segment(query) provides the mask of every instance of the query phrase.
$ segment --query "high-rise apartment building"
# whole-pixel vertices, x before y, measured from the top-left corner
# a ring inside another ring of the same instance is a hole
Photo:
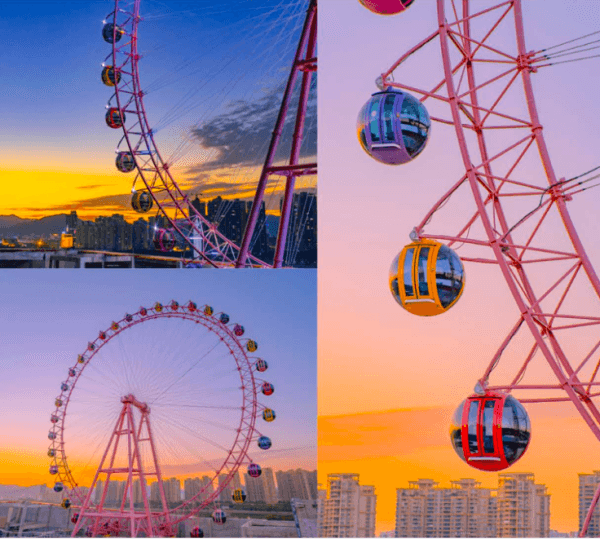
[[[277,489],[275,483],[275,477],[272,468],[264,468],[260,476],[255,478],[251,477],[246,473],[245,476],[245,488],[247,496],[247,500],[250,502],[264,502],[269,504],[273,504],[277,503]]]
[[[207,476],[203,476],[202,478],[197,478],[199,477],[185,479],[184,484],[184,499],[189,500],[201,492],[203,492],[201,499],[205,498],[212,494],[214,490],[212,483],[211,478]],[[238,484],[239,482],[239,475],[238,477]]]
[[[203,495],[208,496],[214,492],[214,486],[212,482],[212,477],[206,476],[205,474],[200,480],[200,486],[201,490],[206,494]]]
[[[579,473],[579,478],[579,530],[581,530],[585,521],[589,509],[591,505],[592,499],[597,489],[600,485],[600,470],[595,470],[590,474]],[[587,534],[588,537],[600,537],[600,505],[597,505],[594,511],[588,527]]]
[[[261,477],[263,482],[264,488],[264,501],[268,504],[276,504],[278,500],[278,495],[275,480],[275,475],[272,468],[264,468]]]
[[[497,500],[497,533],[499,537],[549,537],[550,497],[545,486],[535,484],[533,473],[501,473],[499,477]]]
[[[150,486],[150,501],[155,507],[161,507],[162,509],[162,504],[160,492],[158,486],[158,481],[154,481]],[[164,486],[163,484],[163,488],[164,490]]]
[[[265,498],[265,494],[264,487],[262,479],[262,474],[258,477],[251,477],[247,472],[244,477],[246,494],[247,494],[247,502],[263,502]]]
[[[200,492],[201,488],[201,482],[200,478],[196,477],[194,478],[189,478],[185,479],[184,484],[184,499],[188,500],[192,498]]]
[[[165,480],[163,480],[163,486],[167,503],[167,504],[171,504],[180,503],[181,499],[181,481],[177,478],[173,477]]]
[[[293,498],[304,499],[317,499],[317,476],[316,471],[309,471],[301,469],[296,470],[282,471],[276,472],[278,493],[278,499],[281,501],[289,501]]]
[[[451,482],[451,488],[439,488],[437,483],[431,479],[420,479],[416,481],[410,481],[408,489],[397,489],[396,518],[395,537],[491,537],[496,535],[496,522],[495,500],[490,489],[481,488],[480,484],[472,479],[463,479]]]
[[[219,500],[222,502],[231,502],[232,500],[233,490],[237,488],[241,488],[241,482],[238,471],[236,472],[230,482],[223,489],[219,495]],[[225,481],[229,477],[225,473],[218,476],[218,483],[220,487]]]
[[[317,199],[316,194],[303,191],[293,194],[292,200],[291,211],[288,229],[288,255],[290,259],[287,263],[293,263],[301,267],[312,267],[316,264],[317,258]],[[282,200],[279,207],[282,208]]]
[[[142,494],[141,481],[140,479],[136,479],[133,483],[133,498],[134,504],[143,504],[143,498]]]
[[[322,500],[321,521],[319,525],[319,535],[323,537],[374,537],[375,533],[376,507],[376,494],[373,486],[363,486],[359,484],[359,474],[328,474],[327,496]]]
[[[110,506],[120,506],[122,502],[125,491],[125,481],[117,481],[111,480],[108,484],[107,494],[105,500],[105,505]]]
[[[94,503],[99,504],[101,500],[104,484],[102,480],[98,480],[95,485],[94,490]]]

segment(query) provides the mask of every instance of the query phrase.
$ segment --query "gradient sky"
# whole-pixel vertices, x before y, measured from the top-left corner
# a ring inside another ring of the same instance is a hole
[[[449,420],[454,409],[468,395],[519,314],[497,267],[466,264],[467,284],[459,303],[442,316],[427,318],[412,316],[397,305],[388,290],[387,275],[393,258],[409,240],[408,235],[442,194],[464,173],[453,129],[434,123],[427,147],[414,162],[398,167],[386,166],[371,159],[358,145],[355,123],[358,111],[377,88],[373,81],[407,50],[436,29],[435,2],[417,2],[404,14],[385,18],[369,13],[358,1],[322,0],[320,6],[319,157],[320,161],[319,302],[319,481],[325,485],[327,472],[361,473],[361,483],[375,485],[378,493],[378,531],[394,529],[396,488],[408,487],[408,481],[430,477],[449,487],[450,480],[473,476],[489,487],[497,486],[497,474],[478,473],[456,457],[448,439]],[[545,68],[533,77],[539,113],[558,177],[570,177],[599,165],[597,148],[599,107],[595,90],[598,59]],[[577,473],[596,470],[598,443],[570,404],[558,406],[529,405],[534,434],[528,453],[510,470],[533,472],[538,482],[549,486],[553,529],[571,531],[577,528]],[[524,2],[527,49],[538,49],[598,30],[600,3],[589,1]],[[577,196],[568,206],[594,265],[599,266],[597,202],[598,188]],[[422,51],[399,75],[407,85],[417,78],[442,79],[437,42]],[[427,230],[441,233],[461,223],[472,204],[465,197]],[[582,293],[579,302],[598,314],[598,304]],[[524,348],[512,352],[518,360]]]
[[[115,147],[123,131],[109,129],[104,122],[105,106],[112,92],[100,82],[101,64],[112,48],[101,37],[102,22],[114,5],[110,0],[61,1],[52,3],[38,0],[25,5],[15,0],[4,2],[0,31],[6,36],[0,56],[5,75],[0,83],[2,127],[0,135],[0,170],[5,188],[0,214],[14,213],[22,217],[35,217],[77,209],[82,217],[128,212],[133,175],[119,173],[114,166]],[[293,56],[305,7],[302,0],[280,7],[271,14],[265,8],[277,6],[275,0],[265,0],[261,4],[233,1],[226,6],[212,1],[166,0],[143,0],[140,11],[145,19],[140,28],[140,76],[142,87],[149,90],[145,104],[151,126],[159,128],[156,139],[163,156],[168,159],[177,144],[190,135],[192,126],[199,125],[202,144],[175,164],[175,175],[186,187],[211,199],[217,195],[250,194],[242,185],[254,181],[268,144],[265,129],[271,114],[256,114],[256,107],[267,102],[273,110],[269,97],[285,77]],[[183,115],[161,122],[169,110],[187,96]],[[315,153],[314,113],[309,119],[308,153]],[[206,134],[222,121],[231,120],[217,138]],[[195,178],[220,183],[211,189],[201,188]],[[245,111],[250,117],[250,123],[235,125]],[[298,183],[314,186],[314,177]],[[287,22],[277,18],[285,11]],[[210,164],[207,172],[197,166]]]
[[[253,456],[261,465],[281,469],[297,468],[316,469],[316,272],[309,270],[277,273],[265,272],[179,272],[178,276],[160,269],[138,272],[5,272],[2,279],[4,308],[0,311],[0,364],[4,383],[0,401],[3,419],[2,443],[0,449],[0,483],[26,486],[43,483],[52,484],[47,456],[49,420],[60,385],[77,356],[98,333],[126,314],[159,301],[165,304],[176,298],[181,304],[193,298],[200,306],[207,302],[245,326],[247,336],[257,340],[261,357],[267,359],[269,368],[264,377],[275,385],[273,397],[260,396],[259,401],[272,407],[278,413],[275,422],[267,425],[260,418],[256,426],[273,439],[273,452],[254,450]],[[72,443],[70,461],[77,460],[78,445]],[[173,351],[182,350],[182,342],[173,342]],[[156,359],[149,353],[148,370]],[[139,372],[142,378],[147,378],[147,372]],[[168,472],[179,472],[174,466]],[[174,358],[181,361],[181,353]]]

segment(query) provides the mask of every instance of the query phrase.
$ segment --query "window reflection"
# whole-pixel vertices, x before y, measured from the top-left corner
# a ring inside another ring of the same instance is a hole
[[[523,406],[517,400],[510,396],[507,396],[504,406],[502,421],[502,439],[504,451],[508,464],[516,461],[523,453],[527,447],[530,436],[530,426],[529,419]]]
[[[371,100],[371,103],[369,115],[369,121],[370,133],[372,142],[380,142],[379,112],[379,107],[382,96],[377,96]]]
[[[427,264],[429,253],[429,247],[422,247],[419,252],[418,269],[418,280],[419,294],[425,296],[429,295],[428,289],[427,276]]]
[[[392,262],[390,267],[389,274],[389,279],[393,279],[392,278],[397,276],[399,269],[398,264],[399,266],[399,263],[400,253],[398,253]]]
[[[479,401],[471,401],[470,403],[468,419],[468,435],[469,451],[471,454],[479,452],[478,439],[477,434]]]
[[[448,307],[459,296],[463,286],[464,271],[459,258],[451,249],[442,244],[438,252],[436,266],[436,279],[438,295],[442,307]]]
[[[493,428],[493,421],[495,402],[494,400],[487,400],[484,405],[483,416],[483,444],[485,453],[494,453]]]
[[[454,448],[457,453],[461,458],[461,459],[466,460],[464,455],[462,441],[462,415],[464,407],[465,401],[463,401],[454,414],[452,421],[450,432],[451,440]]]
[[[403,140],[407,151],[411,157],[415,156],[424,148],[430,124],[429,116],[426,110],[417,99],[405,93],[401,108],[401,117]]]
[[[395,142],[395,135],[393,123],[393,113],[394,105],[396,100],[396,96],[394,93],[386,95],[384,103],[383,117],[384,123],[384,134],[386,142]]]
[[[412,278],[413,271],[413,267],[414,248],[409,248],[406,252],[403,271],[404,278],[405,296],[413,296],[415,295],[413,287],[413,276]]]

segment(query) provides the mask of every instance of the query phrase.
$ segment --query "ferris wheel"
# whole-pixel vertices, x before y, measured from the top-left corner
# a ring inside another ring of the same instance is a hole
[[[430,34],[404,54],[376,80],[379,91],[373,94],[358,115],[357,129],[360,145],[372,158],[389,165],[401,165],[427,153],[426,144],[436,133],[431,124],[452,127],[465,172],[448,183],[445,192],[410,233],[411,242],[393,260],[388,281],[394,299],[408,312],[421,316],[433,316],[444,313],[459,301],[466,283],[463,263],[497,266],[520,313],[475,385],[474,393],[457,408],[451,427],[452,445],[462,460],[476,469],[491,471],[506,469],[524,455],[531,439],[531,425],[524,403],[571,402],[596,437],[600,440],[599,371],[600,282],[567,207],[574,197],[596,185],[598,167],[566,178],[555,173],[536,104],[532,79],[535,73],[551,65],[598,57],[589,51],[598,48],[597,32],[538,50],[527,50],[521,0],[474,2],[467,0],[437,0],[437,18]],[[442,73],[435,71],[436,80],[416,80],[405,75],[407,66],[437,46]],[[373,12],[387,15],[403,12],[413,0],[360,0]],[[597,490],[580,534],[585,535],[600,494]],[[451,209],[458,200],[471,202],[471,213]],[[539,377],[539,364],[547,366],[546,375]]]
[[[228,313],[215,313],[210,305],[198,307],[192,300],[184,305],[172,301],[168,304],[157,303],[113,322],[91,341],[69,369],[54,403],[49,434],[50,473],[55,479],[54,491],[63,494],[63,508],[75,507],[73,537],[83,530],[86,535],[169,536],[176,532],[178,524],[202,510],[213,509],[212,517],[215,524],[224,524],[227,516],[218,503],[222,491],[232,483],[240,468],[244,466],[250,478],[260,477],[262,470],[254,457],[269,449],[273,443],[267,434],[276,416],[274,410],[259,402],[259,395],[268,398],[276,391],[273,384],[260,378],[268,368],[267,360],[254,355],[258,348],[257,341],[245,337],[244,326],[231,323]],[[192,494],[182,501],[179,481],[166,477],[204,475]],[[233,493],[233,502],[242,503],[247,496],[238,484]],[[202,530],[196,529],[193,536],[201,537]]]
[[[140,0],[129,2],[115,0],[114,9],[105,19],[101,37],[113,47],[102,64],[102,82],[115,90],[107,105],[106,124],[112,129],[122,129],[123,135],[117,146],[116,168],[123,173],[135,173],[132,189],[131,204],[135,211],[144,214],[155,208],[160,215],[153,239],[155,249],[168,253],[180,243],[190,254],[189,259],[212,267],[281,267],[287,262],[290,266],[297,252],[310,208],[302,210],[303,216],[294,219],[295,230],[289,231],[296,180],[316,176],[317,164],[300,158],[305,129],[312,75],[317,69],[316,46],[317,0],[302,1],[277,6],[283,11],[274,15],[272,25],[286,31],[285,17],[299,6],[305,11],[304,22],[281,102],[273,105],[279,108],[279,114],[269,133],[270,141],[266,149],[267,140],[249,141],[253,152],[261,151],[265,156],[242,238],[237,244],[219,229],[219,218],[209,219],[198,200],[193,200],[193,192],[197,185],[191,185],[188,178],[177,181],[174,174],[174,164],[183,157],[185,151],[180,144],[170,156],[160,152],[155,139],[156,129],[148,119],[145,104],[147,92],[140,79],[140,65],[143,55],[139,52],[138,31],[141,21]],[[284,178],[285,182],[274,260],[268,263],[251,254],[260,220],[260,227],[266,228],[266,218],[261,207],[268,187]],[[283,162],[280,158],[283,127],[293,122],[289,155]],[[284,50],[261,50],[256,55],[271,56],[271,64],[276,65]],[[189,101],[173,105],[169,115],[178,117]],[[217,214],[223,216],[228,210],[219,210]],[[301,75],[299,92],[296,84]],[[245,191],[253,184],[246,182]],[[268,20],[269,12],[262,19]]]

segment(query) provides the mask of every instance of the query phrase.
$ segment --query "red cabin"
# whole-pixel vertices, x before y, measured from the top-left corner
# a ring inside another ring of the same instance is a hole
[[[483,395],[473,395],[461,403],[454,415],[450,432],[453,447],[459,456],[468,464],[477,469],[487,471],[499,471],[507,468],[521,458],[528,446],[531,434],[530,420],[524,407],[511,395],[489,392]]]
[[[261,390],[263,394],[267,396],[272,395],[274,391],[274,387],[271,383],[265,382],[261,385]]]
[[[252,464],[249,464],[247,472],[249,476],[255,478],[260,476],[262,472],[261,466],[255,463],[250,463]]]

